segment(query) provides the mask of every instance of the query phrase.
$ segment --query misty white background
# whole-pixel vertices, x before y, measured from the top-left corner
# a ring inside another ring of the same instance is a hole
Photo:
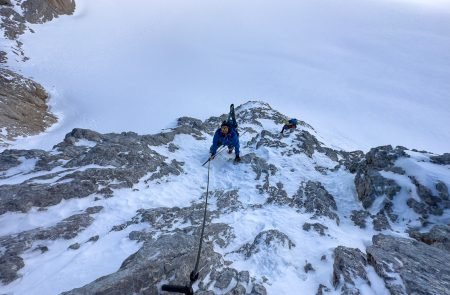
[[[343,1],[249,1],[113,0],[76,0],[77,8],[74,16],[64,16],[43,25],[32,26],[35,33],[28,33],[21,38],[26,53],[31,59],[23,64],[10,62],[10,66],[42,83],[50,92],[52,109],[60,118],[60,122],[43,135],[18,141],[15,146],[49,148],[63,139],[63,135],[75,127],[89,128],[102,132],[134,131],[141,134],[157,132],[174,124],[176,118],[187,115],[202,119],[227,112],[230,103],[240,104],[249,100],[262,100],[289,116],[297,117],[313,125],[328,143],[346,149],[367,149],[373,146],[388,144],[399,145],[441,153],[450,152],[450,1],[347,0]]]

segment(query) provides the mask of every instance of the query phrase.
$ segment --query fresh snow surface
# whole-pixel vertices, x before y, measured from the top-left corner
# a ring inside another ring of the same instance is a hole
[[[347,149],[363,149],[386,144],[398,145],[442,153],[450,150],[450,14],[450,0],[420,0],[272,1],[193,1],[171,0],[164,1],[130,0],[125,2],[116,0],[78,0],[74,16],[64,16],[43,25],[30,25],[36,33],[27,32],[21,39],[26,55],[32,59],[26,62],[17,61],[11,52],[9,66],[42,83],[51,94],[52,110],[61,119],[58,124],[40,136],[18,140],[14,146],[20,148],[49,148],[74,127],[88,128],[101,132],[135,131],[141,134],[154,133],[166,127],[177,117],[186,115],[204,119],[221,111],[225,112],[231,102],[238,104],[251,99],[264,100],[285,114],[302,119],[313,125],[327,140],[331,146]]]

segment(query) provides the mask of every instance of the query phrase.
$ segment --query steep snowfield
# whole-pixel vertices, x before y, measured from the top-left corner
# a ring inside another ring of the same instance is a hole
[[[8,65],[42,83],[52,94],[52,109],[60,118],[60,122],[42,136],[18,140],[16,147],[50,147],[74,127],[88,128],[102,132],[130,130],[143,134],[154,133],[173,125],[173,118],[186,115],[204,119],[233,103],[257,99],[266,101],[287,115],[302,118],[315,126],[331,145],[347,149],[363,149],[386,144],[401,145],[441,153],[450,150],[450,98],[450,5],[449,1],[396,0],[366,1],[349,0],[337,2],[329,0],[315,1],[183,1],[179,0],[161,1],[131,0],[126,2],[115,0],[78,0],[74,16],[64,16],[43,25],[31,25],[36,34],[28,33],[21,38],[24,50],[31,60]]]
[[[333,286],[333,251],[338,245],[365,250],[372,242],[372,236],[378,233],[369,220],[365,229],[356,226],[350,218],[353,210],[363,210],[355,189],[354,174],[315,146],[311,155],[300,147],[311,143],[299,136],[317,133],[306,124],[282,137],[279,133],[281,126],[277,120],[281,116],[263,103],[249,103],[237,109],[240,126],[243,163],[234,165],[231,156],[221,152],[210,165],[210,200],[209,209],[212,219],[207,225],[221,223],[229,225],[232,229],[233,237],[227,237],[225,245],[215,244],[214,250],[231,263],[226,265],[240,271],[248,271],[254,283],[262,284],[269,294],[315,294],[322,283],[328,290],[327,294],[340,294],[341,282],[335,290]],[[59,222],[92,206],[104,206],[96,215],[93,223],[73,238],[34,241],[31,248],[21,255],[26,265],[18,272],[22,277],[7,285],[0,285],[0,294],[55,294],[85,285],[100,277],[116,272],[124,260],[144,244],[140,241],[130,240],[129,235],[132,231],[156,233],[156,237],[165,233],[173,233],[193,225],[180,214],[175,221],[166,222],[163,229],[158,230],[157,223],[163,220],[163,215],[153,223],[133,222],[121,230],[112,230],[112,227],[134,220],[138,209],[154,209],[169,210],[173,207],[185,208],[204,201],[208,168],[199,166],[205,159],[212,140],[211,133],[202,132],[200,137],[194,134],[177,134],[170,144],[147,146],[152,150],[165,157],[164,163],[183,162],[181,174],[151,177],[162,171],[162,166],[147,174],[131,187],[114,189],[107,197],[98,192],[83,198],[66,199],[44,210],[34,207],[26,213],[8,212],[0,216],[0,237],[34,229],[54,226]],[[408,151],[411,157],[398,159],[394,164],[406,171],[405,175],[382,170],[383,177],[394,179],[403,189],[393,198],[394,212],[400,216],[398,222],[387,222],[393,228],[384,230],[386,234],[406,237],[407,226],[420,227],[420,216],[406,205],[406,198],[413,197],[420,201],[418,194],[408,175],[415,176],[420,183],[437,193],[434,185],[438,180],[450,187],[450,166],[430,163],[431,154]],[[69,165],[73,159],[60,160],[60,165],[49,171],[34,171],[39,159],[23,157],[17,159],[21,163],[0,173],[0,186],[10,185],[46,183],[53,186],[76,179],[79,172],[96,171],[113,168],[108,165],[89,165],[78,167]],[[296,207],[289,204],[288,200],[294,200],[300,188],[309,181],[319,182],[335,201],[337,209],[325,208],[325,215],[304,211],[308,204]],[[288,247],[283,240],[257,245],[259,250],[247,256],[238,251],[247,243],[251,244],[260,232],[276,230],[287,236],[293,245]],[[375,272],[374,268],[368,265],[366,269],[369,281],[356,281],[356,287],[364,294],[390,294],[383,281]],[[91,156],[104,140],[96,142],[83,138],[66,145],[71,149],[81,151],[81,160],[96,159]],[[217,197],[223,192],[238,191],[238,196],[233,206],[223,206],[227,201]],[[447,208],[441,216],[430,216],[431,224],[450,223],[450,212]],[[324,226],[324,235],[313,229],[305,231],[305,223],[318,223]],[[104,187],[120,184],[122,180],[112,178],[107,183],[93,176]],[[235,285],[235,281],[225,289],[209,286],[217,294],[224,294]],[[371,214],[376,214],[381,204],[377,202],[370,208]],[[43,253],[35,248],[39,245],[48,247],[48,251]],[[78,250],[67,249],[74,243],[82,244]],[[62,155],[62,150],[55,149],[49,154]],[[157,260],[157,264],[164,265],[172,261]],[[90,238],[97,235],[99,240],[86,243]],[[304,270],[308,262],[315,270]],[[130,139],[130,144],[138,143],[139,139]],[[117,170],[126,167],[115,163]],[[119,161],[121,152],[113,157]],[[176,279],[188,282],[188,277]],[[386,202],[382,195],[377,200]],[[208,257],[202,257],[202,266]],[[281,198],[284,190],[286,198]],[[187,217],[195,213],[189,211]],[[129,150],[130,155],[137,151]],[[192,248],[192,257],[196,252]]]

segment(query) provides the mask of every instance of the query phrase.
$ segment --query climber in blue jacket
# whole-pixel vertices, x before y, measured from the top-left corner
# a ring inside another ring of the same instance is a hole
[[[218,148],[223,145],[228,147],[228,153],[231,154],[234,147],[236,157],[235,158],[235,162],[240,162],[239,151],[239,139],[238,134],[235,128],[231,128],[230,123],[223,121],[220,128],[217,129],[214,135],[212,145],[210,149],[211,154],[210,159],[214,159]]]

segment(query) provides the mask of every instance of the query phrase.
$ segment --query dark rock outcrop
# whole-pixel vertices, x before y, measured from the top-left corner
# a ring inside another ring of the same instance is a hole
[[[430,157],[431,161],[434,163],[442,165],[450,165],[450,153],[445,153],[443,154],[438,156],[434,156]]]
[[[380,173],[380,171],[390,171],[395,173],[404,174],[405,172],[400,168],[395,166],[395,161],[402,157],[408,157],[408,155],[404,152],[405,148],[401,147],[392,148],[389,144],[388,146],[381,146],[376,148],[372,148],[365,156],[364,161],[360,162],[356,169],[355,184],[358,196],[362,203],[365,209],[370,208],[377,197],[386,196],[390,201],[399,192],[401,188],[394,180],[384,178]]]
[[[307,213],[314,213],[313,218],[324,216],[329,218],[335,220],[338,225],[340,221],[338,216],[335,211],[337,210],[337,206],[333,196],[326,190],[320,182],[309,181],[302,184],[296,194],[292,197],[292,202],[295,207],[302,208],[304,207]]]
[[[386,286],[392,294],[448,294],[450,290],[450,270],[447,263],[450,259],[450,253],[446,251],[415,240],[388,236],[381,234],[373,237],[373,245],[367,248],[367,258],[369,263],[373,265],[378,275],[384,279]]]
[[[75,0],[45,0],[47,1],[39,0],[25,0],[21,5],[24,11],[24,15],[27,22],[34,23],[44,23],[52,20],[57,17],[61,15],[71,15],[75,10]]]
[[[412,238],[427,244],[450,252],[450,225],[437,225],[432,228],[430,232],[426,233],[421,233],[417,231],[410,231],[409,234]]]
[[[368,211],[364,210],[353,210],[350,218],[355,224],[361,228],[365,228],[366,226],[366,218],[370,216],[370,214]]]
[[[363,207],[366,209],[370,208],[377,197],[385,196],[389,199],[391,199],[402,189],[394,180],[385,178],[380,174],[377,170],[368,168],[364,168],[360,170],[359,169],[355,177],[355,184],[357,193],[359,198],[362,203]]]
[[[309,223],[305,223],[303,226],[303,230],[308,231],[309,231],[312,229],[313,229],[317,232],[322,236],[326,235],[325,234],[325,231],[329,228],[319,223],[312,223],[314,224]]]
[[[295,247],[295,244],[291,241],[287,235],[277,230],[269,230],[265,231],[259,233],[254,240],[252,244],[248,243],[242,246],[237,252],[244,254],[245,257],[248,258],[257,253],[265,249],[265,251],[269,251],[268,249],[272,249],[270,251],[272,251],[278,247],[286,247],[291,250],[291,247]]]
[[[198,230],[191,234],[192,228],[183,230],[174,230],[169,234],[164,234],[155,239],[150,237],[146,239],[140,250],[126,259],[118,271],[114,273],[100,278],[83,287],[71,290],[62,294],[84,294],[88,293],[103,294],[127,294],[131,292],[135,294],[166,294],[159,289],[162,282],[167,282],[171,284],[184,285],[188,283],[191,269],[195,263],[196,253],[195,249],[198,245]],[[246,288],[256,288],[265,295],[265,287],[251,282],[247,271],[239,272],[232,268],[225,266],[222,256],[213,250],[213,246],[221,232],[212,225],[207,228],[206,237],[213,241],[203,243],[201,255],[201,267],[199,271],[198,288],[195,294],[216,294],[208,290],[212,288],[221,290],[230,289],[229,294],[246,294]]]
[[[31,135],[39,133],[43,131],[48,127],[57,121],[56,117],[50,113],[47,105],[48,95],[41,85],[33,81],[6,69],[0,69],[0,124],[7,134],[6,136],[0,134],[0,141],[5,139],[10,140],[19,136]]]
[[[374,216],[373,217],[373,225],[375,230],[380,231],[384,230],[391,229],[391,227],[387,218],[382,209],[380,212],[379,212]]]
[[[29,159],[36,157],[40,158],[31,172],[46,172],[48,173],[29,179],[22,183],[18,184],[0,186],[0,214],[17,211],[26,212],[33,206],[46,207],[57,204],[63,199],[82,198],[95,193],[110,195],[113,189],[124,188],[130,188],[144,176],[153,173],[147,181],[152,181],[171,174],[178,175],[183,171],[182,167],[183,163],[174,160],[169,164],[165,163],[166,158],[149,148],[160,138],[160,133],[154,136],[140,136],[134,133],[110,134],[100,134],[86,129],[75,129],[65,136],[65,140],[55,147],[59,153],[53,153],[41,151],[6,151],[0,154],[0,159],[5,159],[2,169],[8,169],[20,163],[19,157]],[[181,125],[179,129],[175,128],[172,132],[174,137],[179,132],[189,132],[193,131]],[[81,140],[92,142],[92,146],[85,146],[77,144]],[[49,172],[56,167],[64,168],[54,173]],[[51,183],[47,183],[47,179],[56,179]],[[93,168],[81,169],[86,166]]]
[[[333,285],[336,287],[341,286],[341,294],[360,294],[360,292],[355,281],[357,280],[361,280],[365,281],[370,284],[367,274],[366,269],[367,264],[366,255],[359,250],[360,249],[349,248],[342,246],[338,246],[334,251],[333,278]]]
[[[196,247],[198,242],[194,236],[178,233],[171,235],[164,235],[155,240],[150,240],[146,241],[140,250],[126,259],[122,264],[119,270],[112,274],[102,277],[83,287],[71,290],[62,294],[131,294],[158,294],[161,292],[157,284],[163,280],[170,280],[171,284],[185,285],[188,281],[190,272],[192,271],[191,266],[195,264],[195,251],[191,251]],[[214,252],[212,244],[204,242],[202,250],[202,257],[206,257],[201,268],[199,280],[202,281],[213,267],[220,265],[220,255]]]

